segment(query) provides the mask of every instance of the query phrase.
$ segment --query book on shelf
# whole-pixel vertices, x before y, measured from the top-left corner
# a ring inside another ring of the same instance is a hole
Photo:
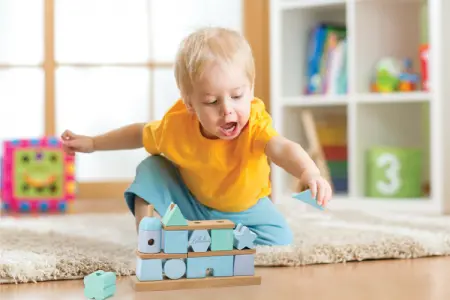
[[[346,27],[342,25],[323,23],[318,24],[310,31],[309,36],[307,54],[306,86],[304,91],[306,95],[323,94],[327,94],[338,95],[347,93],[347,71],[346,62],[347,52]]]

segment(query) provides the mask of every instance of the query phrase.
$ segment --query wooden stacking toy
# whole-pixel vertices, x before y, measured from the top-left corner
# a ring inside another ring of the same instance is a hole
[[[136,291],[167,290],[250,285],[261,285],[261,277],[255,275],[254,262],[256,234],[241,224],[235,224],[228,220],[187,221],[176,204],[171,203],[162,219],[153,216],[154,208],[150,204],[148,208],[148,215],[141,220],[139,224],[138,243],[136,267],[136,275],[132,279],[133,286]]]

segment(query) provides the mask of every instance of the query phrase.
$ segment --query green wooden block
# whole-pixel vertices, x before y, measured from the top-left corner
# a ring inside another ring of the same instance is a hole
[[[233,250],[234,237],[233,233],[233,229],[212,229],[211,232],[211,251]]]
[[[84,296],[90,299],[102,300],[113,296],[116,291],[116,276],[114,272],[106,272],[102,270],[97,271],[92,273],[84,277],[83,281],[85,286],[84,291]]]
[[[366,195],[370,197],[388,198],[407,198],[422,197],[422,192],[421,186],[422,182],[422,167],[423,155],[421,150],[405,148],[383,147],[376,147],[368,151],[367,156],[367,166]]]

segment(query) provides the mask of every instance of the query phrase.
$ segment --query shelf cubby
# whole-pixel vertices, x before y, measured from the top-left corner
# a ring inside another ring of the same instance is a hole
[[[450,44],[444,33],[449,24],[450,1],[442,0],[271,0],[270,10],[271,96],[271,111],[275,126],[280,133],[297,141],[301,139],[298,134],[302,129],[298,116],[303,109],[310,109],[317,120],[331,112],[345,113],[347,124],[347,157],[348,193],[336,193],[330,208],[370,209],[397,210],[405,212],[450,213],[450,185],[446,184],[450,179],[450,145],[448,131],[450,127],[450,86],[447,82],[450,59],[447,54]],[[346,26],[346,46],[345,61],[347,84],[346,93],[305,93],[306,84],[309,80],[308,68],[311,30],[321,23],[340,23]],[[373,184],[373,169],[369,163],[369,154],[384,146],[386,151],[418,150],[417,154],[407,157],[402,166],[408,172],[420,173],[412,182],[412,191],[397,193],[386,176],[386,169],[379,171],[377,182],[384,181],[385,189],[384,194],[374,193]],[[392,58],[398,61],[387,61],[388,70],[393,70],[394,84],[390,91],[373,85],[377,63],[384,58]],[[292,192],[287,173],[274,165],[273,179],[274,201],[280,201]],[[395,76],[402,73],[415,74],[420,77],[417,86],[408,85],[408,80]],[[411,64],[404,64],[407,58]]]
[[[305,89],[307,82],[308,63],[306,59],[310,50],[311,46],[309,42],[311,33],[316,26],[321,23],[329,24],[333,24],[346,27],[346,6],[344,2],[337,2],[330,6],[303,6],[307,1],[305,2],[298,2],[299,6],[288,6],[281,10],[281,43],[283,43],[281,54],[281,85],[283,97],[294,97],[305,94]]]
[[[362,103],[357,105],[355,155],[355,169],[356,175],[353,184],[357,198],[388,198],[388,200],[399,200],[404,198],[413,199],[425,199],[429,196],[425,191],[430,179],[429,138],[429,104],[425,102],[418,102],[414,103]],[[372,159],[369,158],[372,150]]]

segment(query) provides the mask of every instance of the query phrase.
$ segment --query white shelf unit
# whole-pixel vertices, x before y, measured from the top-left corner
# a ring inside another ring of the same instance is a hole
[[[424,0],[270,0],[271,106],[274,125],[278,131],[294,141],[302,142],[300,111],[307,108],[318,118],[331,112],[344,115],[346,119],[348,176],[348,193],[335,196],[330,204],[329,209],[351,208],[358,209],[382,209],[409,212],[450,213],[450,207],[450,94],[450,80],[447,72],[450,68],[450,39],[444,36],[444,28],[450,28],[450,22],[446,16],[450,11],[450,0],[428,0],[428,41],[430,45],[429,71],[430,91],[376,93],[370,92],[370,81],[376,61],[385,56],[413,59],[414,71],[420,72],[419,48],[420,44],[420,12]],[[430,181],[431,193],[423,197],[402,199],[396,198],[368,198],[365,193],[366,169],[366,151],[374,146],[416,147],[424,152],[423,179]],[[347,31],[347,55],[348,91],[343,95],[304,95],[309,30],[320,22],[344,23]],[[276,165],[272,165],[273,198],[275,203],[292,194],[293,177]]]

